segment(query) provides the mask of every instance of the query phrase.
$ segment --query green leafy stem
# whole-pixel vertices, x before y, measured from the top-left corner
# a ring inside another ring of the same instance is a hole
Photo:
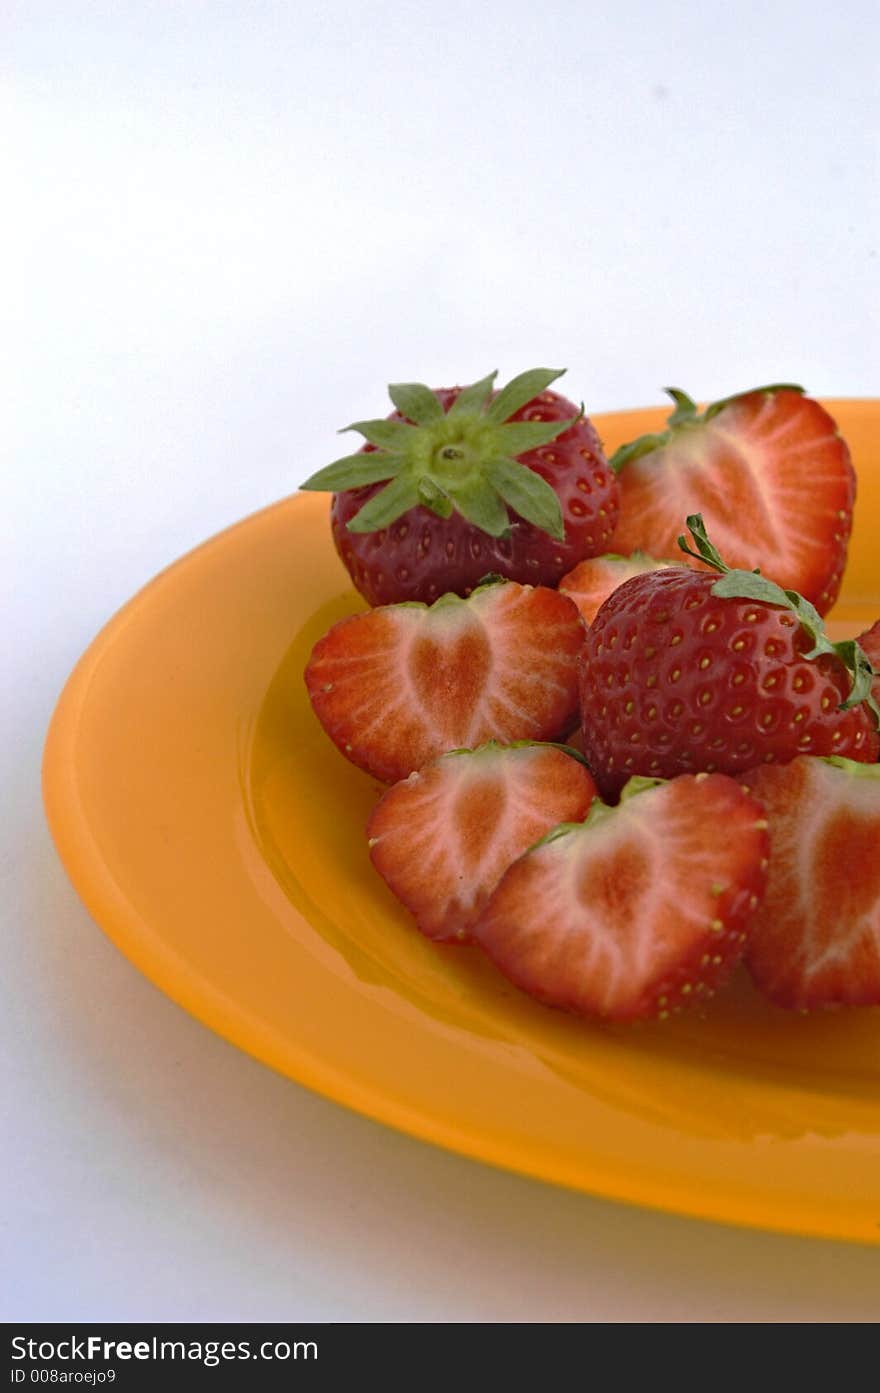
[[[382,482],[386,486],[372,495],[346,525],[354,533],[369,533],[387,527],[418,504],[444,519],[457,511],[469,522],[494,538],[508,535],[512,523],[508,508],[558,541],[564,541],[564,526],[559,498],[549,483],[517,457],[551,443],[583,415],[560,421],[512,421],[508,419],[541,394],[564,370],[538,368],[519,374],[496,393],[494,372],[463,389],[446,412],[437,395],[422,383],[390,384],[390,399],[405,421],[382,419],[356,422],[343,429],[360,433],[372,448],[340,458],[314,474],[300,487],[309,491],[342,491]]]
[[[693,543],[693,548],[683,534],[676,539],[682,551],[720,572],[720,578],[712,585],[712,593],[720,598],[743,598],[788,609],[795,615],[812,642],[812,648],[802,655],[806,661],[813,660],[823,654],[833,655],[845,667],[851,688],[846,700],[840,704],[840,709],[851,709],[864,702],[874,718],[876,726],[880,729],[880,708],[872,694],[872,680],[877,675],[870,660],[856,640],[850,639],[832,643],[828,637],[821,617],[812,604],[796,591],[784,589],[761,574],[759,570],[748,571],[729,568],[708,537],[701,513],[687,516],[686,525]]]

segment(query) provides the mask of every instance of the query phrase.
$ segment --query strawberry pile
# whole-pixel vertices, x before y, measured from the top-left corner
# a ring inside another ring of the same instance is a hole
[[[341,754],[388,787],[369,818],[367,837],[371,862],[426,936],[442,944],[476,943],[512,982],[544,1004],[607,1020],[662,1019],[717,992],[741,961],[770,1002],[796,1009],[880,1004],[880,619],[858,640],[831,643],[822,620],[841,588],[855,495],[855,476],[846,445],[824,408],[787,383],[713,402],[703,413],[678,389],[666,431],[631,441],[608,460],[584,411],[549,389],[560,373],[536,368],[496,391],[494,374],[464,389],[398,384],[389,388],[394,413],[355,425],[366,445],[320,471],[303,487],[333,491],[331,526],[338,552],[371,609],[338,622],[314,647],[304,675],[314,712]]]

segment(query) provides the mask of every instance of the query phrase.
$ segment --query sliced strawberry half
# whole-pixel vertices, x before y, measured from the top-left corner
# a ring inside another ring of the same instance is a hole
[[[755,917],[746,961],[758,988],[780,1006],[805,1010],[821,1006],[880,1004],[880,767],[843,759],[801,756],[785,766],[763,767],[742,776],[743,784],[766,805],[771,848],[769,875],[764,901]]]
[[[797,590],[824,615],[837,597],[845,564],[855,493],[855,476],[848,449],[829,413],[797,387],[785,385],[755,389],[714,403],[700,416],[692,400],[677,389],[669,389],[677,405],[665,432],[641,437],[618,450],[610,464],[619,477],[621,508],[614,545],[621,553],[640,549],[658,557],[673,553],[684,514],[700,512],[720,551],[734,568],[750,570],[760,565],[764,574],[785,588]]]
[[[585,623],[591,624],[604,601],[625,581],[635,576],[672,566],[681,566],[686,563],[678,560],[656,559],[639,551],[630,556],[608,554],[581,562],[565,575],[559,583],[559,590],[569,596],[577,606]]]
[[[505,747],[490,742],[476,750],[460,750],[447,754],[388,789],[374,810],[367,827],[372,863],[394,893],[415,916],[418,928],[431,939],[464,942],[496,883],[511,863],[558,823],[585,818],[597,789],[580,759],[554,746],[529,743]]]
[[[694,1000],[706,997],[725,981],[744,951],[750,922],[764,889],[768,843],[763,807],[724,774],[684,775],[670,782],[631,779],[615,809],[595,801],[584,824],[561,826],[511,866],[500,881],[473,934],[507,978],[542,1002],[576,1012],[618,1021],[666,1015]]]
[[[548,588],[500,582],[479,587],[467,600],[448,593],[430,606],[416,602],[383,607],[339,621],[315,646],[304,675],[314,710],[328,735],[349,760],[384,782],[393,783],[449,750],[480,745],[486,741],[555,740],[574,724],[578,702],[576,659],[584,638],[583,624],[572,600]]]

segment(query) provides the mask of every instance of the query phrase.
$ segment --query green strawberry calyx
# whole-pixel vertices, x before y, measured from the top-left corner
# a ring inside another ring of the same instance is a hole
[[[494,538],[508,535],[512,523],[508,509],[560,542],[564,540],[564,524],[558,495],[541,476],[521,462],[518,456],[550,443],[582,417],[583,413],[563,421],[510,421],[510,417],[543,392],[565,371],[540,368],[521,373],[495,393],[495,372],[462,390],[446,412],[436,394],[422,383],[391,384],[388,392],[395,407],[408,421],[372,420],[354,423],[343,430],[360,432],[373,448],[337,460],[311,476],[301,487],[311,491],[341,491],[383,481],[386,486],[368,499],[346,526],[352,533],[370,533],[388,526],[418,504],[444,519],[457,511],[470,523]]]
[[[828,637],[821,617],[812,604],[796,591],[784,589],[756,571],[748,571],[729,568],[708,537],[701,513],[687,516],[686,525],[693,543],[693,548],[683,534],[676,539],[682,551],[720,572],[720,578],[713,584],[711,593],[721,598],[744,598],[789,609],[798,619],[802,628],[812,641],[813,647],[802,656],[809,661],[825,653],[836,657],[846,670],[850,684],[848,696],[839,709],[847,710],[864,703],[872,715],[876,726],[880,730],[880,709],[872,694],[872,681],[877,674],[869,658],[855,639],[848,639],[833,644]]]
[[[786,391],[804,394],[804,388],[796,384],[784,383],[774,383],[737,393],[713,402],[700,415],[696,403],[681,389],[671,387],[663,388],[676,405],[667,420],[667,429],[661,432],[645,434],[619,447],[609,461],[610,468],[618,475],[627,463],[659,450],[669,445],[678,433],[704,425],[730,404],[755,393],[771,395],[781,391]]]

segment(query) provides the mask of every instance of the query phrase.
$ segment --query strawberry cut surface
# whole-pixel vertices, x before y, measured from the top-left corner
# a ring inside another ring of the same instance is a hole
[[[585,631],[576,607],[568,598],[550,589],[503,582],[480,587],[467,599],[448,594],[431,606],[413,603],[378,608],[339,622],[315,645],[304,676],[314,710],[328,735],[347,758],[383,782],[394,783],[445,752],[487,741],[557,740],[573,724],[577,708],[577,658]]]
[[[471,928],[495,885],[511,863],[559,822],[583,819],[596,793],[595,786],[587,770],[576,758],[552,746],[533,744],[505,747],[492,743],[475,750],[450,752],[387,791],[373,811],[367,829],[372,863],[394,893],[413,914],[419,929],[428,937],[442,941],[468,941]]]
[[[624,1021],[666,1015],[712,994],[727,978],[743,953],[752,917],[763,893],[768,843],[763,807],[727,776],[703,774],[664,782],[633,780],[616,809],[595,802],[584,824],[562,826],[513,864],[502,877],[475,929],[475,937],[498,967],[516,985],[544,1003],[577,1013]]]
[[[802,757],[783,767],[757,769],[742,777],[742,783],[766,806],[770,840],[770,870],[764,902],[756,915],[746,964],[760,990],[779,1006],[804,1010],[831,1005],[880,1005],[880,766]]]
[[[753,390],[710,407],[704,417],[678,409],[668,432],[621,449],[611,463],[619,465],[620,511],[614,549],[623,553],[640,549],[658,557],[672,554],[684,515],[700,511],[718,548],[731,567],[749,570],[757,567],[783,587],[796,590],[825,615],[837,597],[845,565],[855,494],[855,476],[847,446],[828,411],[795,388]]]

